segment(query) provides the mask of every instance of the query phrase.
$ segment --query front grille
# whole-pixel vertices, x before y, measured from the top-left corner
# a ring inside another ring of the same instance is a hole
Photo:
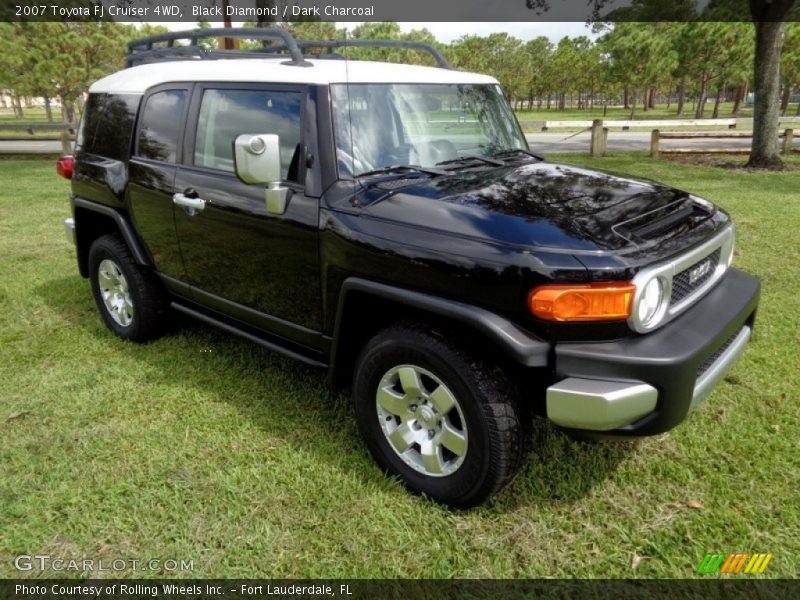
[[[717,250],[675,275],[672,282],[671,304],[674,305],[680,302],[696,290],[703,286],[708,280],[712,278],[719,263],[721,252],[719,247]],[[695,276],[694,281],[692,281],[694,271],[707,262],[709,262],[709,266],[701,276]]]
[[[697,377],[700,378],[720,357],[734,341],[743,329],[739,329],[723,344],[699,366],[697,373]]]

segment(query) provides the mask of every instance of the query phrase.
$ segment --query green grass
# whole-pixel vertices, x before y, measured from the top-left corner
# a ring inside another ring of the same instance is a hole
[[[596,159],[569,154],[564,160],[666,181],[712,199],[731,212],[738,224],[737,266],[759,276],[765,287],[753,342],[733,372],[690,420],[669,434],[637,442],[586,444],[568,439],[541,420],[535,426],[534,450],[517,480],[489,504],[468,512],[452,512],[409,494],[375,468],[358,436],[349,400],[326,391],[322,375],[248,343],[200,325],[189,325],[151,345],[139,346],[115,339],[101,324],[60,223],[68,212],[66,183],[55,176],[52,161],[0,160],[0,351],[0,577],[14,577],[13,556],[41,553],[70,558],[169,558],[195,560],[192,575],[202,577],[691,577],[707,550],[773,552],[767,577],[795,577],[800,556],[800,457],[797,444],[800,414],[797,350],[800,337],[800,172],[752,173],[647,160],[642,154]]]

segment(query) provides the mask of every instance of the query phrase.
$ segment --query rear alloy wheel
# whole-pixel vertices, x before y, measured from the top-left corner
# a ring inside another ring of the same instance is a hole
[[[398,476],[408,489],[453,507],[464,508],[479,504],[507,485],[518,471],[523,458],[527,428],[521,418],[515,391],[498,366],[478,358],[462,347],[444,337],[433,334],[421,325],[409,324],[389,328],[376,335],[366,346],[359,357],[354,378],[354,402],[360,430],[375,460],[387,473]]]
[[[132,323],[134,313],[133,304],[128,287],[127,281],[119,266],[112,259],[103,259],[98,266],[98,287],[106,309],[108,313],[117,324],[123,327],[127,327]]]
[[[163,334],[166,326],[165,317],[167,306],[165,295],[160,283],[151,271],[136,263],[123,239],[114,233],[100,237],[94,241],[89,252],[89,272],[93,296],[104,322],[115,334],[124,339],[136,342],[145,342],[156,338]]]

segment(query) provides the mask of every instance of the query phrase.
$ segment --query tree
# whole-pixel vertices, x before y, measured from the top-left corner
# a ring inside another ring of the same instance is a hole
[[[714,109],[714,117],[718,116],[719,104],[724,86],[731,82],[740,83],[749,79],[752,63],[753,46],[749,24],[717,21],[698,21],[681,25],[674,39],[674,44],[678,55],[679,73],[684,77],[689,77],[694,74],[696,81],[697,104],[695,118],[705,117],[705,108],[710,92],[716,90],[716,99]]]
[[[752,146],[748,166],[756,168],[779,169],[784,165],[778,154],[778,145],[780,77],[780,58],[783,45],[784,21],[796,0],[749,0],[751,15],[755,25],[756,37],[754,64],[754,92],[755,96]]]
[[[792,91],[800,91],[800,23],[794,22],[786,24],[786,33],[782,55],[781,70],[782,75],[785,85],[787,100],[791,97]],[[797,109],[797,115],[800,115],[800,100],[799,98]]]
[[[604,35],[600,42],[608,55],[611,73],[625,88],[634,90],[634,99],[632,103],[631,118],[635,115],[636,95],[640,89],[645,93],[656,85],[665,73],[670,73],[677,65],[677,54],[674,49],[669,25],[664,23],[616,23],[610,31]]]
[[[130,27],[112,23],[72,22],[59,23],[45,22],[41,23],[13,23],[0,38],[0,56],[11,63],[0,68],[1,72],[10,68],[14,69],[14,88],[17,93],[57,97],[61,100],[63,120],[69,123],[76,120],[75,107],[92,82],[122,67],[126,51],[125,42],[135,33],[136,37],[142,33]]]
[[[524,87],[528,97],[528,109],[531,109],[535,97],[540,108],[545,95],[549,97],[552,90],[552,79],[551,74],[552,66],[553,46],[547,37],[540,36],[525,43],[523,49],[524,57],[523,61],[524,67],[521,73]]]

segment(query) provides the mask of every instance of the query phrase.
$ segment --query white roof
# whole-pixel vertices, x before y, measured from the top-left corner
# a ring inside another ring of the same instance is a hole
[[[284,56],[279,58],[196,60],[151,63],[122,70],[97,81],[89,88],[92,93],[142,94],[150,87],[164,83],[207,81],[230,82],[327,84],[334,83],[418,83],[469,84],[495,84],[497,79],[484,75],[439,68],[411,65],[363,61],[349,61],[333,59],[309,60],[312,66],[304,67],[281,64],[290,59]]]

